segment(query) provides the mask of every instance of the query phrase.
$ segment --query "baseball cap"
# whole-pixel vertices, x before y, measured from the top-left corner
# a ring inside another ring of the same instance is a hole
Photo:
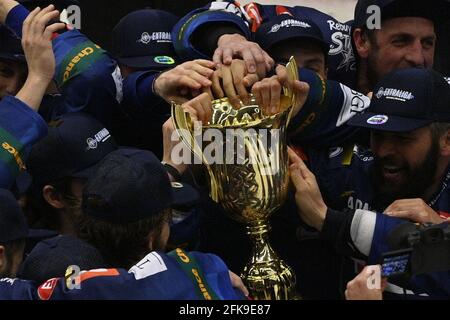
[[[83,191],[82,210],[86,215],[115,224],[125,224],[135,222],[157,214],[168,208],[193,205],[199,198],[197,191],[188,185],[180,183],[170,183],[166,170],[155,155],[150,151],[135,149],[119,149],[109,155],[100,163],[94,176],[89,179]]]
[[[450,86],[445,80],[442,75],[430,69],[423,69],[413,68],[409,69],[397,70],[388,74],[376,85],[370,106],[365,113],[354,116],[349,122],[350,125],[369,128],[379,130],[397,132],[408,132],[428,125],[434,122],[450,122]]]
[[[178,19],[175,15],[165,11],[153,9],[143,9],[130,13],[122,18],[112,31],[112,54],[120,63],[130,67],[139,69],[166,68],[175,65],[177,60],[171,37],[171,32]]]
[[[0,58],[26,63],[26,61],[22,47],[21,40],[12,33],[6,26],[0,25]]]
[[[28,235],[29,232],[25,217],[17,201],[13,195],[9,190],[4,189],[0,189],[0,243],[4,244],[8,242],[21,239],[25,239]]]
[[[103,258],[98,250],[89,244],[75,237],[68,235],[60,235],[55,237],[39,242],[27,256],[20,267],[18,274],[20,278],[34,281],[39,284],[44,282],[49,279],[59,277],[64,277],[67,267],[71,265],[76,265],[82,270],[88,270],[106,267]]]
[[[320,47],[324,50],[325,54],[328,54],[330,46],[324,39],[321,30],[313,21],[285,14],[282,14],[261,25],[256,32],[255,37],[256,42],[265,50],[267,50],[276,44],[289,39],[300,38],[311,39],[318,43]]]
[[[373,14],[373,10],[368,10],[369,7],[375,5],[381,9],[381,17],[382,21],[398,17],[421,17],[429,19],[436,22],[446,17],[448,20],[450,7],[449,2],[444,0],[438,0],[430,2],[422,0],[358,0],[355,9],[353,28],[359,28],[365,26],[367,21]]]
[[[80,113],[71,113],[62,116],[59,120],[49,125],[48,135],[33,146],[30,153],[27,163],[27,168],[32,177],[34,186],[42,186],[48,183],[64,177],[87,178],[91,176],[95,171],[95,165],[109,153],[118,148],[113,138],[105,127],[98,121],[94,118],[86,114]]]

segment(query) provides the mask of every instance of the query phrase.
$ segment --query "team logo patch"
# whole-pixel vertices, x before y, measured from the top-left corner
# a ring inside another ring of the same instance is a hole
[[[38,289],[38,295],[41,300],[49,300],[51,297],[53,293],[53,292],[57,285],[59,280],[59,278],[52,278],[43,283]]]
[[[293,19],[287,19],[278,24],[273,25],[271,29],[268,33],[274,33],[278,32],[281,28],[298,27],[305,28],[311,28],[311,27],[308,23],[301,21]]]
[[[87,150],[96,149],[99,143],[104,142],[110,138],[111,136],[109,132],[106,128],[104,128],[101,130],[96,134],[95,134],[94,138],[91,137],[87,138],[86,143],[87,141]]]
[[[414,99],[414,95],[411,92],[403,90],[391,88],[386,88],[380,87],[376,95],[377,98],[380,99],[383,97],[387,99],[394,100],[402,101],[403,102],[408,101]]]
[[[146,44],[150,43],[151,39],[151,38],[148,32],[143,32],[140,39],[137,41],[141,43]]]
[[[171,65],[175,63],[175,61],[172,57],[166,56],[156,56],[154,59],[155,62],[159,64],[164,64]]]
[[[147,44],[148,44],[153,41],[155,41],[158,43],[164,42],[168,42],[170,43],[172,41],[170,32],[162,31],[160,32],[152,32],[152,35],[147,32],[143,32],[141,35],[140,39],[137,40],[138,43]]]
[[[375,115],[368,119],[367,122],[369,124],[376,125],[380,125],[386,123],[388,120],[388,116],[384,115]]]

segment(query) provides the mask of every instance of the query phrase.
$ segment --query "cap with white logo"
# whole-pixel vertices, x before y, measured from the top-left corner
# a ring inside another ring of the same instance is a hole
[[[323,50],[325,54],[328,54],[330,44],[326,42],[320,29],[313,21],[300,17],[289,14],[283,14],[278,16],[277,16],[263,24],[259,27],[255,35],[255,40],[264,50],[268,50],[271,47],[281,42],[286,40],[299,38],[308,39],[317,43]]]
[[[176,16],[166,11],[153,9],[144,9],[132,12],[122,18],[112,31],[112,55],[122,64],[133,68],[142,69],[152,69],[150,68],[164,69],[177,63],[177,56],[174,49],[171,35],[171,31],[178,20]]]
[[[411,68],[411,69],[396,70],[387,75],[379,82],[375,88],[373,97],[370,106],[365,113],[354,116],[349,122],[350,125],[394,132],[408,132],[428,125],[433,122],[450,122],[450,86],[446,81],[442,75],[430,69]]]

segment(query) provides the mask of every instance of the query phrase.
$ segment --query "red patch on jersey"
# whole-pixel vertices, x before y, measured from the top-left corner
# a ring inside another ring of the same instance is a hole
[[[450,220],[450,213],[441,211],[438,211],[439,216],[443,219],[448,220]]]
[[[43,283],[37,290],[39,299],[44,300],[49,300],[51,297],[53,293],[53,292],[57,285],[60,278],[52,278]]]
[[[253,3],[250,3],[244,7],[247,14],[250,18],[252,23],[251,24],[251,30],[252,32],[256,32],[256,31],[262,23],[262,19],[263,20],[259,11],[257,4]]]
[[[287,14],[288,15],[293,16],[285,6],[277,5],[276,7],[276,11],[277,15]]]

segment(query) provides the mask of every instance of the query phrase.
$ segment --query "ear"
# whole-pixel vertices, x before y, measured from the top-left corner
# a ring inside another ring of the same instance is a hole
[[[447,133],[440,137],[440,147],[441,155],[444,157],[449,157],[450,155],[450,130],[448,130]]]
[[[48,204],[57,209],[62,209],[66,206],[62,200],[60,195],[53,186],[49,185],[45,185],[42,190],[42,193],[44,198]]]
[[[6,254],[5,256],[6,251],[5,247],[1,245],[0,246],[0,272],[6,264]]]
[[[361,28],[356,28],[353,32],[353,38],[355,45],[356,50],[360,58],[365,59],[368,57],[370,52],[371,46],[368,36],[365,34]]]

